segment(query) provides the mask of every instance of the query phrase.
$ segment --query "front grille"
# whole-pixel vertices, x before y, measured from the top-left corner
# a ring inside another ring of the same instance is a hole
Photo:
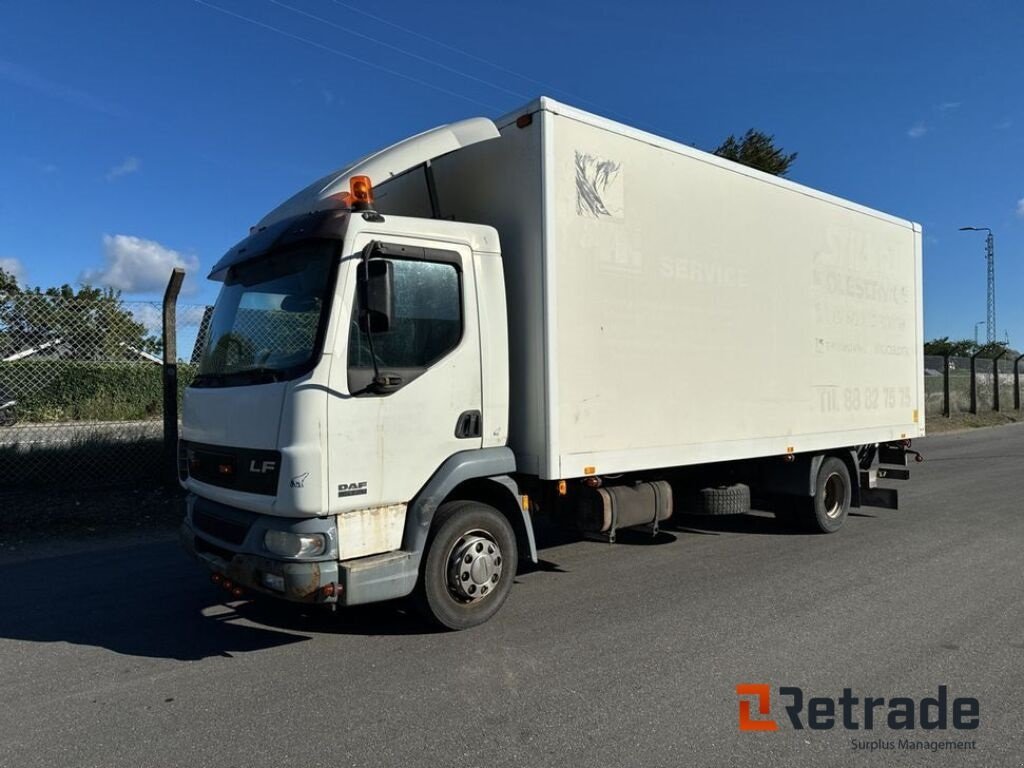
[[[210,445],[182,440],[181,448],[188,475],[202,483],[253,493],[272,496],[276,494],[281,461],[280,453],[275,450],[252,449]]]
[[[225,542],[241,546],[245,538],[249,528],[248,524],[228,520],[194,508],[192,515],[193,526],[198,530]]]
[[[196,479],[209,484],[225,487],[233,487],[236,483],[236,460],[234,456],[226,453],[218,453],[194,449],[190,449],[191,456],[186,462],[190,475]]]

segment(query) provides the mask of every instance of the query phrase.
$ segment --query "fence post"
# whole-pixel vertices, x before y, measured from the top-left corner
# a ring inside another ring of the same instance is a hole
[[[1000,411],[999,374],[998,365],[998,361],[1006,354],[1007,350],[1003,349],[993,360],[992,364],[993,368],[993,388],[993,410],[997,412]]]
[[[944,361],[943,374],[943,415],[947,417],[951,416],[950,391],[950,355],[946,353],[943,357]]]
[[[177,451],[178,433],[176,324],[176,303],[185,274],[184,269],[176,267],[172,272],[165,291],[163,302],[162,332],[163,348],[162,382],[163,390],[163,446],[165,483],[173,489],[178,483]]]
[[[1017,411],[1021,410],[1020,377],[1019,368],[1019,364],[1022,358],[1024,358],[1024,354],[1020,354],[1014,361],[1014,406]]]
[[[975,415],[978,413],[977,404],[977,396],[976,359],[981,353],[981,349],[973,354],[970,359],[970,374],[971,378],[970,385],[970,413]]]

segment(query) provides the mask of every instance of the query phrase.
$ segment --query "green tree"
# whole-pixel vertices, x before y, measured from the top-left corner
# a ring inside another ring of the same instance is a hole
[[[924,342],[924,354],[938,356],[948,355],[952,357],[969,357],[979,352],[981,357],[991,358],[996,356],[1005,350],[1007,356],[1012,359],[1018,356],[1019,352],[1004,342],[994,342],[981,345],[970,339],[952,340],[947,337],[940,337]]]
[[[132,358],[137,350],[155,354],[160,351],[160,341],[149,333],[144,324],[136,320],[124,303],[119,291],[84,285],[76,290],[67,284],[48,289],[20,287],[11,274],[0,271],[0,358],[48,345],[56,355],[81,360],[106,360]]]
[[[797,152],[787,154],[781,147],[774,146],[774,136],[750,129],[739,140],[732,134],[713,151],[716,155],[774,175],[785,176],[797,157]]]
[[[8,295],[18,291],[19,289],[17,281],[13,274],[6,271],[0,266],[0,301]]]
[[[924,355],[942,356],[947,355],[957,357],[967,357],[973,354],[976,350],[977,346],[973,340],[968,339],[964,339],[956,341],[950,340],[949,337],[941,337],[924,342]]]

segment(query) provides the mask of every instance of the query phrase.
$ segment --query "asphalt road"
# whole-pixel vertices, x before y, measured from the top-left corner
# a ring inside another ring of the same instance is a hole
[[[565,542],[542,551],[546,566],[522,575],[502,613],[486,626],[459,634],[432,634],[395,607],[384,606],[310,618],[241,603],[221,604],[221,594],[167,539],[0,565],[0,766],[378,766],[731,766],[950,765],[1021,766],[1024,756],[1021,719],[1024,684],[1024,471],[1024,427],[1011,426],[919,441],[927,459],[901,487],[901,511],[864,510],[836,536],[808,536],[784,530],[770,518],[755,516],[685,526],[658,543]],[[845,686],[861,697],[934,696],[940,683],[954,696],[973,696],[980,701],[980,727],[972,731],[794,730],[774,700],[775,733],[740,733],[737,724],[737,682],[802,687],[807,696],[839,696]],[[893,741],[904,738],[975,740],[970,752],[853,751],[850,739]]]

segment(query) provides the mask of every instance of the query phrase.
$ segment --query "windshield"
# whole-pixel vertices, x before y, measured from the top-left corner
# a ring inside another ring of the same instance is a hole
[[[243,384],[287,379],[306,371],[316,359],[322,319],[331,291],[337,243],[314,243],[265,256],[233,266],[228,273],[214,307],[194,384],[198,386],[231,383]]]

